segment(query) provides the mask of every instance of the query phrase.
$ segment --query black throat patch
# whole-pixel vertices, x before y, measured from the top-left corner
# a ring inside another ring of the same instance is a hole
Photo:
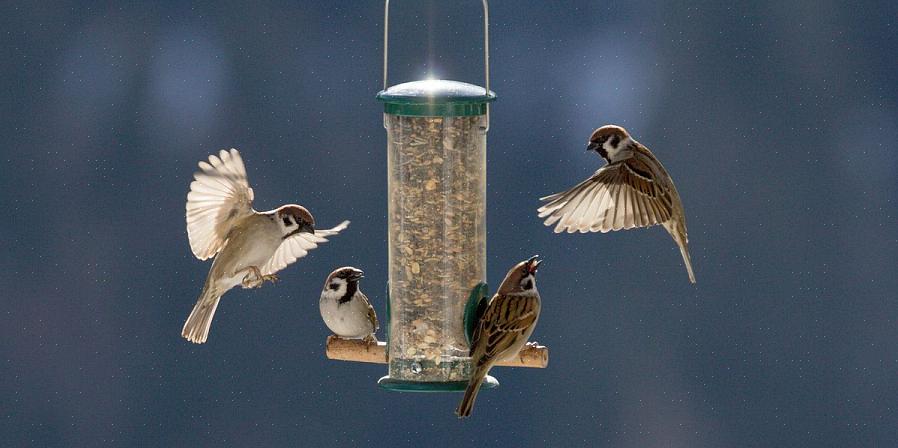
[[[338,301],[338,305],[343,304],[350,302],[358,290],[358,281],[347,281],[347,287],[346,292]]]
[[[610,162],[607,151],[604,147],[604,145],[599,145],[597,149],[597,151],[602,158]]]
[[[594,147],[596,152],[604,159],[610,162],[607,151],[604,147],[604,144],[607,138],[592,142],[592,147]]]

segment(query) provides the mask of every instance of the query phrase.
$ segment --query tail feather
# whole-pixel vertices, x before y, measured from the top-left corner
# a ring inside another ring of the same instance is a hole
[[[662,224],[671,236],[679,248],[688,274],[689,280],[692,284],[696,283],[695,277],[688,248],[688,239],[684,225],[674,219],[663,223]]]
[[[185,323],[181,333],[184,338],[191,342],[199,344],[207,342],[210,326],[221,297],[216,291],[206,288],[203,292],[197,302],[190,315]]]
[[[696,284],[696,279],[694,274],[690,255],[688,251],[688,243],[683,242],[682,244],[678,244],[685,264],[689,279],[692,284]]]
[[[488,372],[489,368],[484,369],[483,367],[476,369],[470,380],[463,397],[456,411],[456,415],[460,418],[468,417],[471,415],[475,401],[481,387],[483,380]]]

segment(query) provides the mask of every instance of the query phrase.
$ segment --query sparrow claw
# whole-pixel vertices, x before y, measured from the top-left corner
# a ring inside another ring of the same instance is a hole
[[[278,282],[280,277],[276,274],[269,274],[261,277],[262,282],[267,281],[268,281],[274,284]]]
[[[241,283],[241,286],[245,289],[250,289],[257,288],[261,287],[265,280],[267,276],[262,276],[258,267],[251,266],[247,268],[250,272],[246,274]]]
[[[367,336],[364,337],[363,340],[367,345],[377,344],[378,341],[375,335],[375,334],[372,333]]]

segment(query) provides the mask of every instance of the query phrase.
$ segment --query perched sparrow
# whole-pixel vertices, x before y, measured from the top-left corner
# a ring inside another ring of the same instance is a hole
[[[633,139],[624,128],[612,125],[606,125],[594,131],[586,149],[597,152],[607,163],[589,178],[566,191],[541,198],[546,204],[538,209],[540,218],[548,217],[544,223],[547,227],[557,222],[554,232],[605,232],[638,227],[647,227],[662,224],[679,246],[691,283],[696,283],[688,250],[688,241],[684,208],[674,183],[660,162],[649,149]]]
[[[368,341],[377,341],[374,334],[379,327],[375,311],[365,294],[359,289],[359,282],[363,275],[363,271],[352,267],[343,267],[335,270],[328,276],[320,296],[319,305],[322,318],[330,330],[336,335],[343,338],[356,339],[363,338]]]
[[[482,382],[496,361],[512,358],[517,355],[532,333],[538,319],[540,310],[540,298],[536,286],[535,275],[541,261],[535,256],[516,264],[506,275],[496,294],[491,298],[481,316],[473,334],[470,351],[473,372],[463,398],[455,413],[461,418],[470,416],[474,403]]]
[[[200,261],[215,256],[202,293],[182,330],[182,336],[193,343],[204,343],[207,339],[211,322],[222,295],[238,284],[246,288],[260,287],[264,281],[277,281],[275,273],[304,256],[318,245],[347,227],[348,220],[329,230],[314,230],[315,220],[306,209],[298,205],[284,205],[268,212],[258,212],[252,209],[253,191],[248,184],[245,167],[238,150],[233,149],[209,156],[209,162],[199,162],[200,172],[195,173],[187,199],[186,210],[187,231],[192,252]]]

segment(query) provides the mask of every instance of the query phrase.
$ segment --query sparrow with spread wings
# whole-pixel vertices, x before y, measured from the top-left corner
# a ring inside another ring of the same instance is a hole
[[[193,254],[200,260],[215,257],[201,294],[182,330],[182,336],[193,343],[206,343],[212,320],[222,295],[237,285],[247,288],[260,287],[264,282],[277,280],[276,273],[305,255],[319,244],[327,241],[326,237],[337,234],[348,226],[348,220],[329,230],[315,230],[315,220],[303,206],[288,204],[271,211],[257,212],[252,208],[253,192],[249,185],[242,158],[236,148],[209,156],[208,162],[199,162],[200,171],[195,174],[187,199],[186,210],[187,233]]]
[[[597,153],[608,163],[587,179],[566,191],[541,198],[546,204],[538,209],[539,217],[546,218],[544,225],[549,226],[557,223],[554,232],[604,232],[662,225],[678,245],[691,283],[696,283],[688,247],[685,212],[679,195],[671,177],[650,150],[632,138],[624,128],[612,125],[606,125],[594,131],[586,149]]]

